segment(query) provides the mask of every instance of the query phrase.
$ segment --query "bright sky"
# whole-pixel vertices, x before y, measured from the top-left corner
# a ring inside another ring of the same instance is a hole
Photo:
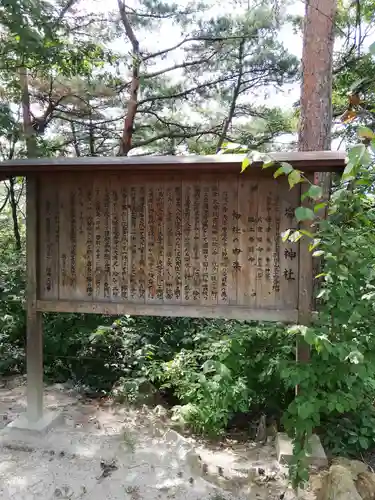
[[[146,31],[136,33],[142,47],[152,48],[155,51],[170,47],[178,43],[186,33],[182,34],[179,27],[168,21],[163,21],[158,34],[153,28],[152,35],[152,39],[150,39],[150,33]],[[259,104],[267,104],[269,106],[291,107],[293,103],[297,101],[299,96],[299,85],[293,85],[285,86],[282,92],[271,91],[268,97],[258,96],[256,100]],[[291,53],[300,58],[302,53],[302,39],[300,34],[294,34],[291,26],[287,27],[283,27],[280,31],[279,39]],[[84,5],[91,8],[93,5],[104,14],[118,10],[117,0],[84,0]],[[219,6],[217,1],[210,1],[206,0],[206,4],[215,4],[204,16],[215,17],[223,14],[233,12],[234,5],[230,2],[223,4],[221,1]],[[160,68],[170,66],[176,62],[180,62],[182,52],[176,50],[161,63]],[[305,8],[303,0],[296,0],[291,7],[288,8],[288,12],[297,15],[303,15]],[[113,43],[113,49],[120,51],[124,51],[124,35]],[[135,7],[140,4],[135,0],[127,0],[126,4],[130,7]],[[181,6],[189,4],[189,0],[175,0]],[[250,6],[257,3],[252,0],[248,0]]]

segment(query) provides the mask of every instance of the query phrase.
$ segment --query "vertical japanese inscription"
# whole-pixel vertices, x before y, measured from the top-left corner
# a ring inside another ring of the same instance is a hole
[[[45,245],[45,279],[44,290],[43,294],[50,295],[52,288],[52,256],[53,242],[54,236],[52,233],[52,221],[51,200],[47,198],[44,205],[44,218],[45,228],[44,235],[45,243],[42,239],[41,243]]]
[[[258,308],[265,308],[274,306],[275,302],[275,292],[272,281],[272,273],[274,269],[273,258],[273,254],[276,252],[275,243],[273,216],[277,217],[277,212],[273,208],[274,198],[277,193],[274,179],[263,179],[259,187],[258,212],[257,217],[255,222],[257,231],[256,238],[256,267],[257,293],[256,304]]]
[[[90,300],[93,296],[93,268],[94,246],[94,227],[93,194],[93,190],[90,182],[85,190],[86,216],[86,284],[86,293]]]
[[[164,215],[164,186],[158,185],[156,191],[156,298],[160,301],[164,300],[164,244],[165,246],[164,237],[164,222],[165,224]]]
[[[131,260],[130,261],[130,279],[129,277],[130,284],[130,300],[135,301],[137,297],[137,271],[138,273],[137,264],[137,205],[136,188],[133,184],[130,188],[130,247],[129,251]]]
[[[129,293],[129,281],[128,277],[129,269],[129,243],[129,227],[128,216],[129,206],[128,191],[126,185],[122,182],[120,193],[121,199],[120,203],[121,209],[120,213],[121,221],[121,289],[121,298],[128,301]]]
[[[120,222],[119,218],[121,213],[119,209],[119,202],[118,179],[114,177],[111,181],[111,257],[111,272],[112,276],[111,293],[113,300],[118,300],[120,293],[120,274],[121,270],[120,249]]]
[[[174,284],[174,298],[177,302],[181,300],[182,290],[181,291],[182,282],[182,188],[181,184],[174,187],[175,213],[175,226],[174,230],[175,238],[175,244],[174,257],[175,255],[174,270],[175,275]]]
[[[147,246],[146,244],[147,252],[147,302],[153,301],[156,297],[156,270],[155,247],[156,240],[155,227],[155,194],[153,185],[151,183],[147,188]]]
[[[94,254],[95,258],[95,282],[94,293],[95,297],[99,299],[102,298],[102,291],[103,275],[102,260],[103,256],[102,239],[102,208],[101,191],[99,182],[95,182],[95,190],[94,194],[95,198],[95,250]]]
[[[77,253],[77,232],[76,234],[77,226],[77,221],[76,204],[77,200],[76,197],[76,193],[73,186],[71,186],[69,197],[69,205],[70,227],[70,231],[69,235],[70,243],[70,286],[74,291],[76,287],[77,283],[76,257]]]
[[[194,218],[193,235],[193,271],[192,294],[193,300],[196,302],[200,302],[200,295],[201,273],[201,262],[200,245],[201,213],[201,185],[197,183],[193,187],[193,214]]]
[[[138,238],[137,240],[139,244],[138,250],[139,254],[138,264],[139,268],[138,289],[138,295],[141,302],[145,301],[146,289],[146,276],[145,272],[146,264],[146,235],[145,216],[146,194],[146,188],[142,185],[139,189],[138,219]]]
[[[207,304],[209,300],[209,242],[208,235],[209,227],[208,229],[209,219],[209,186],[204,182],[202,188],[203,194],[202,198],[201,219],[201,234],[202,252],[201,256],[202,262],[201,289],[201,304]]]
[[[183,181],[183,222],[182,226],[183,236],[183,302],[189,303],[193,301],[192,290],[193,269],[192,266],[192,251],[193,247],[192,238],[192,216],[193,212],[192,207],[192,187],[187,181]]]
[[[173,297],[174,271],[174,227],[173,192],[173,186],[167,182],[165,190],[165,214],[166,218],[165,229],[165,267],[164,271],[165,275],[164,292],[164,299],[169,302]]]
[[[70,214],[69,198],[70,188],[70,181],[69,177],[64,179],[60,179],[59,190],[59,233],[58,237],[59,255],[59,299],[71,299],[70,276],[70,233],[71,229],[69,220]]]
[[[280,202],[278,194],[276,194],[274,202],[275,224],[275,246],[274,251],[272,255],[273,259],[273,267],[272,288],[275,292],[276,296],[280,291],[280,243],[281,239]]]
[[[257,289],[256,270],[257,260],[256,250],[257,244],[257,227],[256,223],[258,204],[258,190],[259,188],[257,180],[242,176],[239,181],[238,204],[238,210],[240,217],[238,221],[239,239],[238,252],[239,250],[238,260],[241,267],[241,272],[237,274],[237,304],[250,307],[254,307],[256,303]]]
[[[210,289],[211,295],[211,302],[215,305],[218,301],[218,296],[219,290],[218,286],[219,264],[219,251],[220,247],[219,240],[219,197],[218,184],[216,181],[211,187],[211,202],[212,206],[211,208],[212,212],[211,243],[211,274],[210,279],[211,285]]]
[[[280,250],[280,285],[279,304],[288,308],[293,309],[298,307],[298,261],[299,243],[283,242],[279,234]],[[294,212],[295,208],[299,202],[299,194],[296,188],[289,190],[286,182],[283,183],[280,190],[280,234],[288,229],[297,229],[297,222],[294,216]]]
[[[110,299],[111,293],[110,283],[111,265],[111,248],[110,225],[110,193],[108,183],[107,178],[104,187],[103,211],[104,223],[104,287],[104,299]]]
[[[75,193],[76,193],[77,220],[76,231],[76,287],[72,294],[72,298],[81,299],[86,299],[87,297],[86,259],[87,261],[86,228],[85,212],[86,208],[84,188],[85,178],[81,176],[77,176]]]
[[[227,188],[224,183],[221,190],[221,202],[220,206],[221,210],[220,216],[220,255],[219,253],[220,263],[219,286],[220,288],[219,303],[229,303],[228,290],[228,274],[229,270],[228,266],[229,262],[228,248],[229,228],[229,193]]]

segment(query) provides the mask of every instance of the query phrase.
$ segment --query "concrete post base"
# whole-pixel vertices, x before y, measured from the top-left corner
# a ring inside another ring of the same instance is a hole
[[[7,433],[13,430],[19,430],[32,431],[38,433],[45,433],[49,430],[55,425],[57,425],[62,422],[63,418],[62,414],[59,412],[44,412],[43,416],[39,420],[35,421],[31,421],[28,417],[26,413],[22,415],[15,420],[8,424],[5,429]]]
[[[314,434],[311,438],[310,442],[311,450],[311,454],[307,455],[308,465],[319,468],[324,468],[328,466],[328,460],[322,445],[318,436]],[[292,458],[293,454],[293,447],[292,440],[284,433],[278,433],[276,437],[276,443],[277,459],[280,463],[284,463],[288,464]]]

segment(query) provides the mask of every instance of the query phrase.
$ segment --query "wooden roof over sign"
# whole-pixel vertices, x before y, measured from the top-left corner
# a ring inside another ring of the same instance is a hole
[[[178,156],[140,156],[118,157],[63,157],[8,160],[0,163],[0,179],[12,176],[21,176],[29,174],[49,172],[91,172],[107,170],[126,171],[172,171],[176,172],[185,169],[191,171],[214,171],[227,173],[240,171],[244,155],[225,155],[200,156],[196,155]],[[322,151],[320,152],[278,152],[269,154],[277,163],[284,162],[290,163],[295,167],[305,172],[340,172],[345,168],[346,154],[342,151]],[[257,161],[251,167],[261,166],[261,162]]]

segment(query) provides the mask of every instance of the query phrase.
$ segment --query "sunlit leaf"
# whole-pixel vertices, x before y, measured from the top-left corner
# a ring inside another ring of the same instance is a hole
[[[268,168],[274,165],[276,163],[272,160],[264,163],[263,162],[262,169],[264,169]]]
[[[281,233],[282,241],[285,242],[287,241],[291,232],[291,229],[287,229],[287,230]]]
[[[319,238],[315,238],[309,246],[309,251],[313,251],[319,244],[321,241],[321,239]]]
[[[312,232],[311,234],[311,232],[304,229],[301,229],[300,232],[301,234],[306,236],[310,238],[313,238],[314,236]]]
[[[301,182],[301,172],[298,170],[292,170],[288,176],[288,180],[290,188],[292,188],[297,184]],[[283,166],[282,168],[284,168]]]
[[[323,209],[327,206],[327,203],[325,202],[321,202],[323,203],[316,204],[313,209],[315,213],[316,213]]]
[[[243,160],[241,170],[241,173],[245,171],[251,164],[251,162],[249,158],[247,157]]]
[[[372,130],[367,127],[364,126],[360,126],[358,130],[358,136],[362,138],[371,139],[369,140],[375,139],[375,134]]]
[[[303,235],[300,231],[296,231],[289,236],[289,241],[293,243],[295,243],[299,241],[302,237]]]
[[[317,275],[316,274],[315,279],[320,279],[318,278],[324,277],[328,274],[326,273],[321,273]]]
[[[312,253],[313,257],[318,257],[323,255],[324,253],[324,251],[320,250],[318,250]]]
[[[369,47],[369,52],[373,55],[375,55],[375,42],[373,42]]]

